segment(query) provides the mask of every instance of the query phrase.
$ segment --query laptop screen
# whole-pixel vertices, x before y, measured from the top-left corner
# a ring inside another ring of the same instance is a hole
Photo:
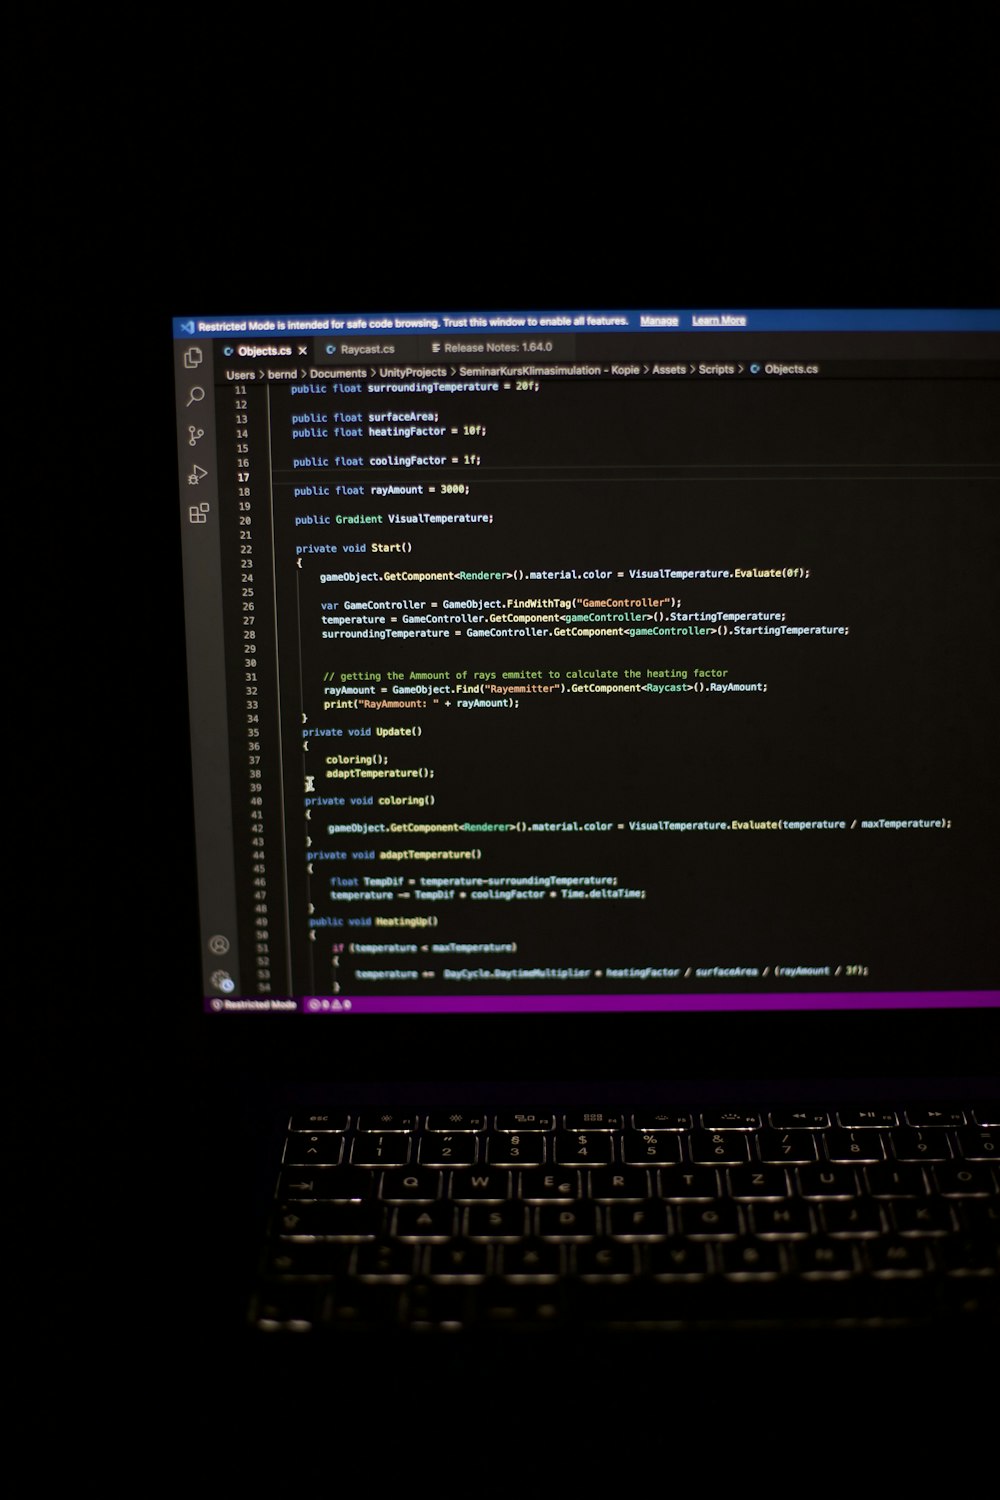
[[[999,315],[965,310],[567,309],[182,315],[173,322],[204,1003],[211,1015],[823,1010],[996,1006],[990,958],[998,826],[989,702],[995,690]]]

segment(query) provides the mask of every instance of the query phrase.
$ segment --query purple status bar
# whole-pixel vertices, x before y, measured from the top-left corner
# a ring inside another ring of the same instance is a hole
[[[207,999],[204,1007],[211,1012],[298,1012],[308,1014],[436,1014],[592,1012],[809,1011],[823,1010],[977,1008],[1000,1005],[1000,990],[953,991],[815,992],[765,993],[761,994],[593,995],[376,996],[364,997],[322,996]]]

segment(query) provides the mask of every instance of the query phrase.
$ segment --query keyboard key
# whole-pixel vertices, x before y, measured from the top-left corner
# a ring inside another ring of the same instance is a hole
[[[707,1245],[687,1240],[672,1239],[642,1247],[641,1255],[643,1265],[653,1277],[668,1279],[700,1279],[708,1275],[710,1269],[709,1250]]]
[[[400,1283],[409,1280],[416,1268],[416,1256],[418,1252],[416,1246],[395,1241],[379,1241],[358,1245],[354,1253],[354,1273],[365,1280]]]
[[[595,1239],[589,1243],[577,1245],[575,1252],[577,1273],[583,1277],[618,1280],[623,1280],[633,1276],[635,1269],[635,1253],[631,1245],[614,1240]]]
[[[420,1117],[413,1112],[386,1111],[382,1112],[366,1111],[361,1114],[357,1128],[358,1132],[378,1134],[385,1132],[413,1132],[419,1127]]]
[[[953,1213],[947,1202],[936,1197],[913,1202],[905,1201],[893,1203],[890,1210],[892,1220],[898,1233],[903,1236],[944,1236],[954,1231],[956,1227]]]
[[[435,1111],[426,1116],[426,1130],[432,1132],[440,1131],[445,1133],[468,1132],[478,1132],[486,1129],[488,1123],[487,1116],[483,1113],[463,1111]]]
[[[522,1203],[511,1202],[493,1206],[475,1205],[465,1210],[465,1224],[467,1236],[473,1240],[491,1242],[514,1241],[524,1237],[527,1227],[527,1210]]]
[[[271,1275],[292,1276],[318,1276],[331,1277],[346,1272],[352,1252],[352,1245],[326,1240],[311,1240],[303,1242],[285,1241],[276,1243],[269,1252],[267,1259],[267,1270]]]
[[[946,1274],[953,1276],[996,1276],[1000,1267],[1000,1248],[975,1235],[960,1234],[948,1238],[934,1245],[933,1255]]]
[[[537,1209],[538,1233],[544,1240],[579,1241],[594,1238],[598,1229],[596,1204],[581,1202],[546,1205]]]
[[[699,1239],[718,1240],[737,1237],[741,1232],[741,1224],[738,1209],[734,1203],[724,1200],[718,1200],[709,1204],[684,1203],[677,1211],[681,1233],[686,1236]]]
[[[517,1185],[519,1197],[530,1203],[551,1203],[578,1199],[581,1195],[581,1175],[571,1169],[553,1171],[526,1169],[519,1174]]]
[[[336,1112],[319,1112],[297,1113],[292,1115],[288,1127],[291,1132],[309,1132],[346,1131],[350,1124],[350,1117],[346,1112],[338,1111]]]
[[[876,1277],[903,1276],[912,1277],[926,1275],[927,1261],[924,1249],[919,1242],[891,1238],[864,1245],[863,1254],[867,1267]]]
[[[818,1159],[816,1136],[804,1130],[764,1129],[757,1135],[758,1153],[762,1162],[769,1163],[810,1164]]]
[[[802,1109],[781,1109],[769,1111],[768,1118],[771,1127],[778,1132],[785,1132],[823,1130],[829,1126],[830,1122],[828,1111],[809,1108]]]
[[[431,1242],[448,1240],[456,1233],[458,1210],[451,1202],[439,1202],[426,1205],[407,1205],[395,1209],[394,1230],[399,1239],[417,1242]]]
[[[970,1161],[1000,1161],[1000,1130],[980,1127],[964,1127],[957,1132],[961,1156]]]
[[[875,1162],[886,1159],[886,1152],[879,1131],[871,1129],[844,1129],[832,1128],[823,1137],[826,1146],[828,1158],[831,1162]]]
[[[547,1243],[541,1239],[529,1238],[517,1244],[503,1244],[499,1250],[501,1274],[506,1278],[527,1281],[555,1281],[560,1274],[563,1265],[560,1245]]]
[[[563,1128],[569,1132],[584,1131],[617,1131],[621,1129],[622,1117],[620,1113],[602,1111],[594,1112],[584,1112],[577,1111],[566,1113],[563,1117]]]
[[[511,1111],[499,1111],[495,1117],[495,1129],[499,1131],[508,1131],[517,1134],[530,1131],[550,1131],[554,1129],[554,1116],[546,1113]]]
[[[760,1115],[757,1111],[733,1110],[716,1110],[702,1111],[700,1118],[702,1127],[709,1132],[732,1130],[749,1131],[760,1130],[762,1123]]]
[[[803,1276],[818,1278],[841,1278],[853,1275],[858,1268],[854,1248],[847,1242],[818,1239],[797,1242],[787,1248],[793,1269]]]
[[[648,1130],[644,1131],[625,1131],[622,1144],[622,1158],[625,1163],[635,1165],[666,1165],[680,1162],[682,1158],[682,1137],[676,1133]]]
[[[919,1108],[905,1110],[905,1118],[908,1125],[918,1128],[937,1127],[958,1127],[966,1124],[966,1113],[963,1109],[949,1108]]]
[[[510,1198],[512,1194],[512,1181],[510,1173],[494,1169],[482,1169],[477,1171],[466,1171],[456,1170],[451,1177],[453,1199],[459,1203],[480,1203],[501,1202]]]
[[[350,1241],[374,1238],[382,1232],[384,1225],[384,1209],[375,1203],[296,1203],[282,1208],[279,1212],[276,1225],[279,1235],[296,1238],[319,1237]]]
[[[934,1180],[939,1192],[946,1197],[987,1197],[994,1193],[995,1188],[989,1167],[974,1163],[970,1164],[956,1161],[936,1164],[932,1170]]]
[[[613,1136],[606,1132],[575,1132],[563,1131],[556,1135],[554,1160],[559,1164],[571,1165],[575,1164],[608,1165],[614,1161]]]
[[[668,1130],[687,1131],[693,1128],[693,1117],[688,1113],[672,1111],[655,1112],[651,1111],[641,1111],[632,1114],[632,1126],[637,1130]]]
[[[900,1127],[888,1134],[896,1160],[904,1162],[933,1161],[948,1161],[953,1155],[947,1134],[944,1130]]]
[[[846,1199],[856,1197],[858,1190],[857,1176],[852,1168],[840,1165],[803,1166],[796,1169],[795,1174],[801,1196],[808,1199],[821,1200]]]
[[[469,1133],[462,1134],[438,1133],[423,1136],[418,1142],[418,1160],[423,1164],[443,1167],[450,1166],[467,1166],[475,1164],[477,1157],[477,1138],[475,1134]]]
[[[979,1103],[974,1106],[972,1112],[973,1118],[978,1125],[984,1127],[1000,1127],[1000,1102],[995,1101],[991,1103]]]
[[[357,1135],[351,1145],[351,1162],[355,1165],[381,1166],[386,1165],[404,1165],[409,1161],[410,1139],[406,1134],[391,1134]]]
[[[813,1226],[808,1206],[800,1200],[793,1199],[774,1204],[754,1203],[749,1210],[750,1227],[753,1234],[766,1239],[777,1240],[803,1239],[812,1232]]]
[[[785,1199],[788,1195],[788,1186],[785,1172],[777,1167],[728,1168],[724,1174],[728,1184],[730,1196],[738,1200],[770,1200]]]
[[[479,1282],[486,1278],[490,1268],[490,1253],[488,1245],[465,1239],[456,1239],[444,1244],[435,1244],[430,1247],[429,1258],[429,1272],[432,1279],[450,1282]]]
[[[721,1271],[727,1276],[744,1278],[748,1277],[775,1278],[781,1273],[783,1267],[780,1248],[775,1244],[762,1243],[752,1240],[742,1239],[723,1243],[719,1248],[718,1255]]]
[[[645,1240],[664,1237],[672,1231],[672,1224],[666,1203],[653,1199],[637,1205],[616,1204],[607,1209],[606,1218],[611,1234],[617,1238],[632,1240]]]
[[[376,1172],[361,1168],[325,1166],[310,1170],[299,1167],[286,1167],[282,1172],[279,1187],[279,1196],[282,1200],[313,1199],[336,1201],[364,1200],[373,1197],[378,1180]]]
[[[878,1108],[870,1109],[849,1108],[837,1110],[837,1118],[840,1125],[848,1130],[876,1128],[888,1128],[899,1124],[896,1110]]]
[[[858,1199],[848,1203],[824,1203],[819,1210],[825,1232],[831,1236],[850,1238],[868,1238],[878,1236],[884,1232],[885,1226],[883,1215],[878,1203],[871,1199]]]
[[[432,1202],[441,1196],[442,1178],[440,1173],[427,1170],[411,1170],[406,1172],[386,1171],[381,1176],[380,1197],[387,1203]]]
[[[649,1178],[646,1172],[636,1167],[627,1167],[615,1169],[597,1169],[589,1174],[590,1195],[595,1201],[608,1203],[645,1200],[650,1194]]]
[[[285,1152],[285,1162],[307,1165],[322,1163],[335,1164],[340,1162],[344,1149],[344,1141],[341,1135],[327,1132],[321,1133],[291,1133],[287,1138]]]
[[[514,1166],[544,1163],[547,1159],[546,1153],[548,1142],[543,1134],[510,1133],[505,1135],[491,1135],[487,1141],[487,1160],[491,1165]]]
[[[691,1161],[698,1164],[737,1165],[751,1161],[750,1144],[746,1134],[730,1131],[694,1130],[690,1136]]]
[[[719,1195],[718,1175],[711,1169],[699,1167],[662,1168],[657,1174],[661,1196],[669,1201],[713,1200]]]
[[[885,1163],[866,1166],[863,1170],[864,1178],[867,1184],[869,1193],[873,1196],[883,1198],[902,1198],[921,1197],[926,1195],[927,1189],[924,1176],[919,1167],[914,1165],[899,1165]]]

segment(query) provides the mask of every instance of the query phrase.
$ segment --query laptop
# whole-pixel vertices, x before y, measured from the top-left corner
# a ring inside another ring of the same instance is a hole
[[[996,670],[998,313],[986,309],[520,305],[403,308],[384,304],[177,310],[172,329],[197,882],[199,1015],[192,1015],[200,1127],[215,1144],[199,1316],[252,1360],[310,1351],[393,1360],[469,1348],[567,1350],[581,1338],[626,1338],[642,1347],[828,1329],[981,1335],[997,1318],[996,793],[990,698]]]

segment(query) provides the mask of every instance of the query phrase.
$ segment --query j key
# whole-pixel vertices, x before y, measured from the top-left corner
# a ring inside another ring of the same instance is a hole
[[[404,1282],[414,1274],[418,1251],[416,1246],[395,1241],[380,1241],[358,1245],[355,1251],[354,1270],[359,1277],[375,1281]]]
[[[925,1196],[927,1190],[923,1174],[918,1166],[884,1163],[866,1166],[863,1170],[869,1193],[873,1196],[881,1198],[908,1198]]]
[[[770,1200],[784,1199],[789,1194],[785,1172],[778,1167],[748,1167],[746,1168],[729,1168],[725,1174],[728,1181],[730,1195],[739,1200]]]
[[[422,1164],[438,1166],[467,1166],[475,1164],[477,1157],[477,1137],[470,1133],[456,1135],[452,1134],[439,1133],[422,1136],[418,1144],[418,1159]]]
[[[737,1237],[742,1232],[738,1209],[734,1203],[722,1199],[709,1204],[697,1204],[685,1203],[678,1210],[681,1233],[689,1237],[710,1240],[718,1240]]]
[[[891,1132],[890,1138],[896,1159],[903,1162],[932,1161],[947,1161],[953,1156],[946,1132],[942,1130],[926,1129],[911,1127],[901,1127]]]
[[[1000,1161],[1000,1130],[986,1128],[964,1127],[957,1132],[960,1148],[960,1153],[967,1161]]]
[[[541,1206],[537,1211],[538,1231],[541,1237],[547,1240],[578,1241],[594,1238],[598,1230],[596,1205],[587,1202]]]
[[[452,1203],[439,1202],[426,1205],[408,1205],[395,1209],[395,1233],[399,1239],[421,1242],[443,1241],[452,1237],[456,1230],[456,1218],[458,1211]]]
[[[520,1240],[525,1234],[527,1211],[522,1203],[511,1202],[493,1206],[477,1205],[466,1209],[466,1233],[470,1239],[492,1242]]]
[[[758,1151],[762,1162],[770,1163],[808,1164],[817,1160],[817,1145],[815,1137],[806,1130],[778,1129],[764,1129],[757,1136]]]
[[[310,1204],[298,1203],[281,1207],[276,1220],[276,1228],[279,1235],[296,1238],[312,1236],[350,1241],[373,1238],[383,1230],[384,1210],[375,1203],[314,1203]]]
[[[514,1132],[509,1134],[490,1136],[487,1142],[487,1160],[491,1165],[514,1166],[543,1163],[547,1160],[546,1152],[547,1142],[544,1135]]]
[[[336,1111],[334,1112],[320,1112],[296,1113],[292,1115],[289,1124],[289,1130],[294,1132],[343,1131],[349,1127],[350,1117],[346,1112]]]
[[[508,1131],[516,1133],[532,1131],[551,1131],[554,1127],[554,1117],[548,1113],[526,1112],[506,1110],[498,1112],[495,1117],[495,1129],[499,1131]]]
[[[305,1165],[320,1163],[335,1164],[340,1162],[344,1148],[343,1136],[333,1133],[304,1133],[291,1134],[287,1137],[285,1147],[285,1162],[290,1163],[299,1163]]]
[[[623,1161],[629,1164],[640,1165],[646,1164],[657,1165],[665,1165],[680,1162],[682,1158],[680,1134],[663,1131],[625,1131],[623,1139]]]
[[[708,1274],[710,1266],[708,1245],[682,1240],[667,1240],[642,1247],[641,1257],[643,1264],[650,1274],[661,1279],[677,1279],[702,1278]]]
[[[929,1128],[957,1127],[966,1125],[966,1115],[964,1110],[948,1108],[922,1108],[905,1110],[905,1118],[909,1126],[919,1128]]]
[[[452,1175],[452,1195],[455,1201],[461,1203],[480,1203],[501,1202],[511,1197],[511,1178],[509,1172],[483,1169],[478,1171],[455,1171]]]
[[[385,1165],[405,1165],[409,1159],[410,1138],[403,1134],[371,1134],[356,1136],[351,1147],[351,1162],[356,1165],[380,1166]]]
[[[802,1201],[794,1199],[778,1203],[768,1204],[755,1203],[749,1208],[750,1227],[754,1235],[771,1240],[788,1240],[805,1238],[813,1231],[808,1206]]]
[[[836,1111],[839,1125],[847,1129],[888,1128],[899,1124],[895,1110],[847,1108]]]
[[[409,1111],[364,1111],[359,1118],[357,1128],[358,1132],[377,1133],[396,1131],[411,1132],[418,1128],[420,1121],[420,1115]]]
[[[797,1167],[795,1174],[801,1197],[817,1200],[854,1198],[858,1190],[856,1173],[852,1168],[840,1165],[818,1165]]]
[[[477,1282],[483,1280],[489,1271],[490,1251],[487,1245],[458,1238],[446,1244],[435,1244],[430,1247],[429,1273],[433,1279],[450,1282]]]
[[[377,1173],[361,1168],[325,1166],[311,1170],[293,1166],[283,1169],[279,1187],[279,1197],[284,1200],[313,1199],[344,1202],[372,1198],[377,1182]]]
[[[483,1131],[487,1126],[487,1116],[482,1113],[473,1113],[466,1111],[435,1111],[426,1116],[426,1130],[433,1132],[441,1131],[446,1133]]]
[[[782,1271],[781,1251],[777,1245],[743,1239],[722,1243],[718,1252],[721,1270],[728,1276],[774,1278]]]
[[[576,1246],[576,1268],[579,1275],[590,1278],[626,1279],[634,1273],[635,1253],[630,1245],[606,1239],[596,1239],[591,1242]]]
[[[933,1169],[933,1176],[939,1192],[946,1197],[988,1197],[993,1193],[994,1187],[989,1167],[970,1163],[952,1162],[936,1164]]]
[[[833,1128],[824,1136],[828,1157],[831,1162],[874,1162],[884,1160],[886,1153],[878,1131],[866,1129],[841,1129]]]
[[[751,1160],[750,1143],[746,1135],[731,1131],[718,1131],[696,1130],[691,1133],[690,1140],[691,1158],[693,1162],[701,1164],[739,1165]]]
[[[441,1174],[427,1170],[412,1170],[404,1172],[387,1171],[382,1174],[380,1196],[384,1201],[392,1203],[421,1202],[432,1202],[440,1196],[442,1181]]]
[[[692,1128],[693,1122],[691,1114],[668,1111],[664,1112],[642,1111],[632,1115],[632,1126],[638,1131],[654,1131],[663,1130],[686,1131]]]
[[[602,1111],[592,1112],[575,1111],[567,1113],[562,1117],[565,1131],[599,1131],[620,1130],[622,1123],[622,1114]]]
[[[739,1110],[713,1110],[701,1112],[701,1124],[706,1131],[743,1130],[747,1131],[756,1130],[761,1127],[761,1118],[758,1112]]]
[[[942,1199],[930,1198],[925,1200],[898,1202],[891,1206],[891,1216],[899,1234],[905,1236],[943,1236],[952,1232],[955,1227],[953,1214],[948,1204]]]
[[[520,1197],[530,1203],[552,1203],[578,1199],[581,1195],[581,1183],[580,1174],[573,1170],[548,1170],[526,1169],[519,1174]]]
[[[782,1109],[771,1111],[768,1116],[771,1127],[777,1132],[822,1130],[829,1126],[829,1116],[826,1110],[807,1109]]]
[[[590,1194],[593,1199],[599,1202],[643,1201],[648,1197],[650,1191],[647,1172],[635,1167],[624,1167],[617,1169],[597,1169],[590,1174]]]
[[[597,1165],[609,1165],[614,1159],[613,1138],[609,1133],[593,1132],[575,1132],[565,1131],[557,1133],[555,1145],[555,1160],[562,1164],[572,1164],[581,1163]]]
[[[614,1204],[607,1211],[607,1218],[612,1236],[622,1239],[642,1241],[664,1237],[671,1232],[672,1227],[667,1205],[659,1200],[649,1200],[640,1204]]]
[[[554,1281],[559,1275],[562,1267],[561,1246],[530,1237],[517,1244],[503,1244],[500,1249],[500,1270],[506,1278],[528,1281]]]
[[[718,1178],[716,1173],[711,1169],[699,1167],[675,1167],[661,1169],[658,1174],[661,1197],[671,1201],[694,1201],[715,1199],[719,1193]]]
[[[896,1239],[888,1239],[864,1246],[863,1255],[868,1268],[872,1273],[881,1277],[892,1276],[920,1276],[926,1274],[927,1262],[924,1247],[918,1242]]]
[[[884,1229],[882,1213],[878,1203],[870,1199],[858,1199],[848,1203],[829,1203],[821,1205],[819,1210],[826,1233],[831,1236],[850,1238],[866,1238],[880,1235]]]

